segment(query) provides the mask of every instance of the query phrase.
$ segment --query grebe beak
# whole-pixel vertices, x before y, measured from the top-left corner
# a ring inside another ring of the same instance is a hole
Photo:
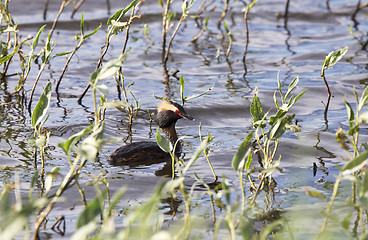
[[[179,114],[180,116],[186,119],[190,120],[195,121],[195,118],[194,118],[187,114]]]

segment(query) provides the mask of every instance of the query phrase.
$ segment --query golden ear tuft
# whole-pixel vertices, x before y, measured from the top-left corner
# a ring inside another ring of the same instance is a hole
[[[167,110],[172,111],[174,112],[178,110],[179,109],[175,106],[169,101],[163,101],[158,105],[157,112],[159,112]]]

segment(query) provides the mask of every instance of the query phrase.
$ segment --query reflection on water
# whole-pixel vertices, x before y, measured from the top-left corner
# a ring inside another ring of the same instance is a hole
[[[184,140],[184,150],[189,158],[199,144],[198,123],[202,123],[202,133],[210,132],[214,139],[211,146],[211,160],[218,176],[226,176],[233,184],[237,184],[237,177],[231,166],[231,158],[251,127],[249,107],[254,87],[258,87],[260,97],[266,111],[273,107],[273,91],[277,88],[276,79],[278,71],[284,88],[298,74],[301,80],[297,92],[309,89],[294,109],[302,129],[298,139],[287,138],[280,144],[282,157],[281,166],[287,172],[275,174],[275,178],[278,183],[275,194],[276,209],[264,212],[275,219],[283,214],[283,208],[288,208],[295,203],[304,204],[310,200],[305,197],[304,186],[330,193],[329,183],[333,182],[338,169],[334,166],[344,163],[339,145],[335,143],[334,134],[338,127],[346,125],[346,112],[343,100],[345,94],[348,102],[353,102],[353,86],[360,92],[367,84],[367,37],[368,27],[365,8],[355,14],[355,5],[346,1],[326,1],[329,5],[316,1],[282,1],[266,0],[258,2],[248,15],[249,40],[245,65],[242,61],[246,36],[241,2],[235,1],[225,19],[233,36],[233,41],[229,58],[224,57],[230,40],[222,26],[216,26],[223,7],[219,0],[214,2],[204,16],[209,16],[208,28],[197,41],[191,41],[202,28],[204,19],[188,18],[174,40],[166,68],[161,65],[161,10],[157,1],[147,1],[141,8],[142,17],[133,23],[128,44],[130,51],[122,69],[126,84],[135,83],[130,88],[141,105],[141,112],[153,112],[158,101],[153,94],[178,100],[180,96],[179,78],[183,74],[185,81],[185,95],[190,96],[204,92],[214,84],[214,89],[204,96],[187,103],[186,107],[198,121],[194,122],[178,122],[178,131],[181,136],[187,136]],[[79,31],[79,19],[83,10],[88,31],[103,23],[103,27],[83,45],[69,66],[60,86],[59,95],[52,94],[50,116],[44,126],[51,131],[50,146],[47,151],[46,172],[57,166],[66,166],[60,170],[65,175],[69,165],[58,144],[87,126],[93,114],[93,102],[90,91],[84,98],[82,106],[76,103],[95,68],[106,40],[106,20],[109,16],[104,1],[87,1],[71,20],[68,16],[73,9],[67,8],[68,13],[62,14],[52,40],[56,43],[55,54],[74,49],[74,37]],[[21,104],[28,97],[39,67],[34,65],[25,86],[25,97],[10,94],[18,84],[17,74],[2,79],[0,105],[0,157],[2,170],[0,174],[1,186],[14,181],[14,175],[21,175],[22,181],[29,182],[33,172],[34,152],[29,148],[28,140],[33,134],[30,117]],[[125,168],[109,166],[106,161],[107,156],[122,143],[108,144],[101,150],[98,163],[87,164],[82,176],[97,176],[103,171],[111,181],[111,189],[115,190],[123,184],[135,185],[128,191],[127,198],[140,199],[143,193],[151,190],[158,176],[170,175],[171,165],[163,163],[142,168]],[[12,13],[18,22],[22,37],[35,34],[41,25],[48,23],[48,29],[59,7],[58,3],[50,3],[45,21],[43,19],[43,1],[35,1],[26,9],[22,7],[22,0],[10,3]],[[129,133],[127,113],[110,108],[106,113],[105,137],[125,139]],[[326,113],[326,91],[320,72],[324,58],[329,52],[346,46],[350,47],[345,59],[326,74],[333,95]],[[38,99],[48,78],[55,86],[65,62],[65,57],[56,57],[48,64],[33,98]],[[133,123],[131,135],[132,142],[152,138],[149,117],[140,117]],[[122,34],[114,37],[105,59],[112,59],[120,54],[124,38]],[[203,157],[193,166],[200,177],[207,178],[213,175]],[[110,91],[110,100],[118,99],[115,80],[104,80]],[[16,74],[19,66],[19,58],[15,58],[7,73]],[[171,209],[163,209],[168,212],[176,212],[179,204],[166,199]],[[112,12],[121,7],[121,1],[111,1]],[[144,33],[144,23],[148,26],[148,40]],[[40,38],[43,45],[46,37],[45,32]],[[348,25],[352,26],[354,37],[349,31]],[[181,11],[180,4],[172,8]]]

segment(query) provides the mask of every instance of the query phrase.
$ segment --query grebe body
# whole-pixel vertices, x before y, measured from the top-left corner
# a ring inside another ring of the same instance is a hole
[[[140,165],[147,165],[166,161],[170,160],[170,155],[162,150],[157,144],[156,142],[150,141],[144,141],[142,142],[137,142],[126,145],[119,148],[112,153],[108,158],[108,162],[113,165],[129,165],[133,166]],[[159,127],[165,134],[167,139],[174,145],[178,139],[175,127],[176,121],[182,118],[193,120],[195,119],[188,115],[182,106],[174,102],[170,101],[163,101],[158,105],[157,112],[157,122]],[[176,154],[180,156],[181,150],[181,146],[178,142],[176,149]]]

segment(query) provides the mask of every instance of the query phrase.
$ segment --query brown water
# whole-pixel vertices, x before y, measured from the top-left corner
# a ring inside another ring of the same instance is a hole
[[[133,142],[154,137],[156,125],[150,133],[149,120],[144,111],[154,111],[158,102],[153,95],[170,97],[179,100],[179,81],[177,77],[183,74],[185,81],[185,95],[189,96],[200,93],[215,85],[211,92],[186,104],[187,112],[196,118],[195,122],[182,120],[177,123],[179,135],[184,136],[184,149],[188,159],[199,144],[198,127],[202,122],[202,135],[209,133],[213,136],[210,158],[218,176],[225,176],[237,189],[238,181],[237,175],[231,166],[231,161],[239,145],[251,129],[252,119],[248,109],[256,86],[265,109],[273,108],[273,92],[277,85],[276,79],[279,72],[281,82],[286,86],[297,74],[301,79],[296,91],[308,90],[293,110],[303,130],[297,135],[288,133],[280,142],[281,166],[286,173],[274,173],[278,184],[274,207],[283,210],[308,208],[312,214],[319,209],[318,202],[305,195],[304,187],[320,190],[329,197],[337,170],[336,165],[342,165],[344,153],[335,140],[336,129],[347,124],[344,96],[353,104],[353,87],[360,93],[368,83],[367,66],[367,52],[359,43],[359,39],[368,40],[365,36],[368,31],[367,10],[363,9],[353,21],[352,17],[357,3],[350,1],[331,1],[329,10],[323,1],[291,1],[286,19],[282,17],[285,12],[286,1],[270,0],[260,0],[249,14],[250,39],[245,72],[242,60],[245,41],[245,34],[242,3],[233,1],[226,20],[234,39],[229,59],[224,58],[228,42],[224,28],[218,29],[217,25],[223,6],[222,0],[212,4],[217,7],[213,12],[207,13],[210,17],[208,29],[196,43],[190,41],[200,31],[193,19],[188,18],[178,33],[172,47],[168,67],[170,78],[169,87],[163,83],[164,78],[161,60],[161,10],[157,1],[147,1],[141,8],[142,17],[133,23],[129,43],[130,52],[123,68],[126,83],[135,82],[131,89],[143,107],[140,117],[135,120],[132,133]],[[106,20],[110,15],[104,1],[87,1],[71,20],[69,16],[71,9],[69,5],[62,15],[52,39],[55,44],[54,53],[73,50],[75,42],[73,38],[79,31],[79,20],[83,10],[88,33],[102,22],[104,27],[84,44],[72,61],[61,83],[58,100],[55,90],[52,95],[50,117],[44,126],[51,131],[50,144],[47,154],[46,172],[57,166],[66,174],[69,166],[62,150],[56,145],[89,125],[88,117],[93,116],[93,104],[91,92],[86,95],[81,106],[77,101],[97,63],[106,37]],[[0,132],[0,166],[5,167],[0,173],[1,185],[10,184],[18,175],[23,183],[22,187],[27,193],[28,184],[34,171],[33,154],[27,143],[33,132],[28,113],[18,105],[0,106]],[[147,196],[161,178],[156,176],[165,164],[158,164],[137,168],[112,167],[106,163],[107,156],[121,144],[107,144],[100,152],[98,162],[88,162],[80,178],[84,185],[102,172],[109,180],[112,193],[126,183],[128,190],[120,206],[122,208],[137,204]],[[22,38],[35,34],[44,23],[50,28],[59,8],[59,1],[50,1],[46,21],[42,18],[43,1],[34,1],[24,7],[25,2],[17,0],[11,3],[11,12],[18,23]],[[50,217],[67,216],[67,237],[73,232],[76,217],[81,209],[79,192],[75,189],[69,189],[65,194],[67,201],[56,206]],[[340,49],[349,46],[349,51],[342,61],[326,72],[333,96],[327,115],[327,123],[324,114],[327,95],[320,73],[324,57],[331,51]],[[128,133],[127,115],[115,109],[108,109],[104,136],[111,138],[125,138]],[[63,56],[52,60],[43,74],[33,99],[38,99],[48,78],[55,85],[66,60]],[[1,103],[17,100],[8,94],[17,85],[18,77],[13,75],[1,87]],[[120,55],[125,34],[116,35],[105,59],[109,60]],[[204,158],[200,158],[193,167],[198,175],[205,179],[211,179],[212,174]],[[38,71],[35,64],[25,86],[28,96]],[[111,79],[104,82],[110,88],[110,100],[117,99],[115,82]],[[119,1],[111,1],[111,14],[128,3]],[[44,238],[62,238],[50,230],[44,230]],[[144,24],[148,24],[148,34],[155,44],[151,44],[143,34]],[[347,25],[352,25],[358,40],[350,35]],[[19,64],[12,63],[9,73],[18,71]],[[95,196],[92,186],[87,192],[87,197]],[[317,174],[313,176],[313,162],[318,166]],[[47,29],[41,36],[41,46],[47,34]],[[75,201],[79,201],[74,210],[69,210]],[[180,12],[180,3],[173,8]]]

